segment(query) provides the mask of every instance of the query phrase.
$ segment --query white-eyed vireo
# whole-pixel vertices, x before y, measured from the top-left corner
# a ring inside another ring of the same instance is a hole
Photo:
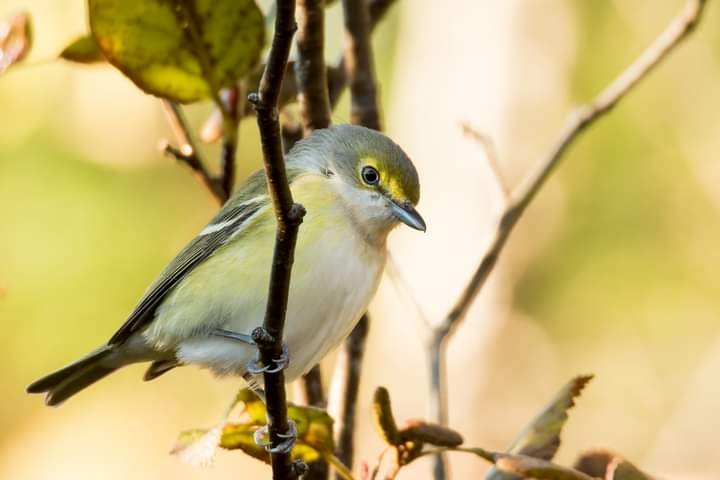
[[[399,221],[424,232],[426,224],[414,208],[420,197],[417,171],[404,151],[386,136],[363,127],[344,125],[317,131],[297,144],[287,156],[287,170],[293,198],[308,210],[297,239],[284,337],[291,358],[285,377],[291,382],[317,363],[349,334],[375,294],[386,259],[386,238]],[[31,393],[46,393],[46,404],[56,405],[121,367],[138,362],[151,362],[144,379],[151,380],[177,366],[191,364],[207,367],[218,375],[238,374],[251,381],[256,348],[249,339],[253,329],[263,324],[276,226],[262,171],[250,176],[210,223],[179,253],[146,292],[132,313],[108,343],[77,361],[32,383],[27,390]]]

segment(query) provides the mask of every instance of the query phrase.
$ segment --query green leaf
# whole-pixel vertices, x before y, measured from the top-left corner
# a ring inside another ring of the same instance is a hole
[[[59,56],[64,59],[73,62],[87,64],[105,62],[105,58],[99,48],[94,38],[89,35],[85,35],[77,38],[62,50]]]
[[[179,102],[191,102],[210,97],[216,98],[219,89],[235,84],[237,80],[249,74],[257,64],[265,39],[263,14],[253,0],[88,0],[91,32],[104,56],[145,92]]]
[[[29,52],[32,46],[32,34],[31,19],[29,13],[19,13],[9,17],[8,19],[0,21],[0,74],[1,74],[24,59]]]
[[[313,407],[299,406],[292,404],[288,404],[288,418],[296,423],[298,437],[292,452],[293,458],[302,460],[308,463],[333,454],[334,450],[333,427],[333,419],[323,410]],[[228,450],[240,450],[253,457],[265,462],[269,462],[269,456],[263,447],[258,446],[254,441],[253,434],[257,429],[265,425],[266,421],[265,405],[246,389],[242,389],[238,394],[237,400],[243,407],[239,421],[226,424],[217,438],[217,445]],[[200,430],[194,429],[180,434],[171,453],[181,454],[197,442],[203,442],[208,437],[212,438],[212,430]],[[205,456],[206,450],[200,456]]]
[[[575,377],[563,387],[543,410],[519,435],[507,452],[513,454],[519,454],[546,460],[551,460],[559,448],[561,431],[568,418],[567,411],[575,404],[574,399],[579,396],[585,386],[593,377],[592,375]],[[486,480],[508,480],[516,477],[499,472],[497,469],[491,469],[486,476]]]

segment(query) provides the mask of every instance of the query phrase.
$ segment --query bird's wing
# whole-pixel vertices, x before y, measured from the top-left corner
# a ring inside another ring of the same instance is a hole
[[[191,271],[210,256],[236,233],[246,227],[248,218],[263,208],[269,206],[269,201],[264,188],[262,172],[257,172],[261,175],[253,175],[235,197],[228,202],[204,230],[187,245],[171,262],[146,292],[126,321],[107,343],[111,346],[125,341],[133,334],[153,320],[155,310],[169,292]]]

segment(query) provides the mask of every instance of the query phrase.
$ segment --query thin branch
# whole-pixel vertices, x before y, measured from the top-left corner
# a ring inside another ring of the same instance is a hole
[[[377,94],[374,71],[372,47],[370,43],[370,17],[368,5],[364,0],[342,0],[345,30],[344,62],[345,70],[351,92],[351,119],[352,123],[365,126],[377,130],[381,129],[379,116]]]
[[[301,205],[294,203],[288,182],[283,155],[278,118],[278,98],[286,68],[289,53],[296,27],[294,15],[295,0],[277,0],[275,30],[266,65],[259,86],[258,92],[251,94],[249,98],[256,111],[261,140],[268,191],[276,214],[277,230],[264,324],[253,332],[253,337],[258,344],[261,362],[265,365],[272,365],[283,353],[283,334],[294,252],[298,230],[305,211]],[[268,424],[271,446],[276,447],[283,442],[282,436],[289,432],[284,374],[283,370],[264,372]],[[272,452],[271,459],[274,480],[296,479],[298,472],[291,460],[290,453]]]
[[[372,46],[370,42],[370,9],[366,0],[342,0],[345,31],[344,64],[345,74],[351,89],[351,110],[352,122],[373,129],[380,130],[379,112],[373,62]],[[365,314],[344,343],[339,355],[332,381],[329,408],[336,420],[336,442],[337,456],[351,469],[354,457],[354,438],[358,391],[367,335],[369,328],[369,316]],[[375,17],[380,18],[392,2],[379,2],[385,5],[384,10]]]
[[[227,199],[232,195],[235,181],[236,164],[235,157],[237,148],[239,121],[243,112],[239,111],[240,105],[244,107],[245,101],[240,102],[239,99],[245,97],[245,89],[244,82],[240,82],[240,86],[234,86],[228,89],[221,100],[225,103],[223,111],[223,138],[220,167],[221,170],[219,182]]]
[[[493,239],[483,255],[478,267],[452,308],[443,321],[433,328],[431,339],[427,346],[430,360],[431,380],[431,405],[435,405],[431,421],[442,423],[442,419],[447,417],[447,393],[444,385],[446,373],[442,364],[443,350],[456,326],[460,323],[492,272],[513,228],[570,146],[580,135],[615,106],[641,81],[661,63],[697,26],[707,2],[703,0],[688,0],[682,9],[669,25],[642,54],[588,104],[577,108],[567,117],[564,127],[546,155],[542,157],[533,170],[510,195],[508,203],[498,222]],[[436,471],[435,479],[445,478]]]
[[[160,146],[164,153],[172,155],[179,161],[190,167],[196,175],[205,185],[212,194],[215,199],[221,204],[225,202],[227,198],[220,184],[207,169],[201,157],[196,143],[191,135],[189,126],[180,106],[176,103],[168,100],[162,100],[162,104],[172,131],[179,145],[179,148],[172,147],[168,141],[162,141]]]
[[[298,22],[298,31],[296,35],[297,59],[294,63],[294,76],[297,88],[297,97],[302,125],[300,128],[291,128],[294,122],[283,122],[282,131],[286,152],[303,136],[307,136],[315,129],[326,128],[330,125],[331,119],[324,54],[324,24],[325,0],[297,0],[296,9],[296,18]],[[320,365],[315,365],[301,380],[304,396],[309,405],[324,408],[326,404]],[[330,474],[327,460],[322,459],[309,464],[309,469],[304,478],[308,480],[326,480]]]
[[[369,329],[369,317],[365,313],[339,351],[332,379],[328,411],[335,420],[336,442],[336,456],[351,469],[354,457],[354,437],[358,394],[367,333]]]
[[[462,122],[460,125],[464,134],[479,144],[486,155],[489,165],[494,177],[496,185],[501,192],[503,203],[503,208],[505,208],[510,197],[510,193],[503,178],[502,172],[500,165],[499,157],[492,137],[476,129],[468,122]]]
[[[327,128],[330,124],[330,106],[327,85],[327,79],[324,58],[324,0],[297,0],[297,8],[298,32],[296,37],[297,51],[297,60],[294,65],[295,76],[298,92],[297,96],[305,137],[316,128]]]

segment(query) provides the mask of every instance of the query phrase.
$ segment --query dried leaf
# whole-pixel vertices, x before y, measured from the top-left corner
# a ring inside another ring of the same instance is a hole
[[[375,392],[373,403],[373,415],[378,432],[385,442],[390,445],[399,445],[402,443],[395,420],[393,415],[390,397],[387,389],[383,387],[378,387]]]
[[[233,85],[239,79],[249,74],[257,64],[265,41],[264,17],[254,0],[190,0],[186,1],[148,0],[88,0],[91,31],[105,57],[145,92],[179,102],[192,102],[212,96],[222,88]]]
[[[619,455],[606,450],[592,450],[582,454],[572,467],[593,477],[600,478],[607,480],[652,480],[651,476],[645,473]]]
[[[500,472],[523,478],[528,478],[546,480],[593,480],[593,478],[582,472],[566,467],[555,464],[548,461],[523,455],[507,454],[499,454],[496,459],[495,464],[495,468]]]
[[[31,19],[29,13],[18,13],[10,17],[6,20],[0,22],[0,75],[11,67],[24,59],[29,52],[32,46],[32,34]]]
[[[606,480],[652,480],[652,477],[643,472],[629,462],[619,457],[616,457],[610,464],[606,473]]]
[[[95,40],[91,35],[85,35],[77,38],[64,48],[59,55],[62,58],[66,60],[78,63],[87,64],[97,63],[106,61]]]
[[[575,377],[569,382],[557,393],[555,397],[535,419],[520,434],[508,451],[510,453],[522,454],[551,461],[560,445],[560,435],[563,427],[568,418],[567,411],[575,405],[574,399],[580,395],[584,387],[593,377],[592,375]]]
[[[615,454],[606,450],[597,449],[585,452],[578,458],[573,466],[574,469],[581,471],[592,477],[605,478],[608,467],[615,457]]]
[[[457,447],[463,443],[463,437],[457,432],[441,425],[426,422],[419,420],[414,420],[409,422],[407,427],[399,431],[399,437],[403,442],[408,441],[419,443],[428,443],[435,446],[442,447]]]
[[[508,453],[520,454],[545,460],[551,460],[559,448],[561,431],[568,417],[567,412],[574,404],[574,399],[579,396],[585,386],[594,376],[588,375],[574,378],[564,386],[544,409],[519,435],[508,450]],[[487,473],[486,480],[510,480],[515,478],[511,475],[505,474],[494,468]]]

